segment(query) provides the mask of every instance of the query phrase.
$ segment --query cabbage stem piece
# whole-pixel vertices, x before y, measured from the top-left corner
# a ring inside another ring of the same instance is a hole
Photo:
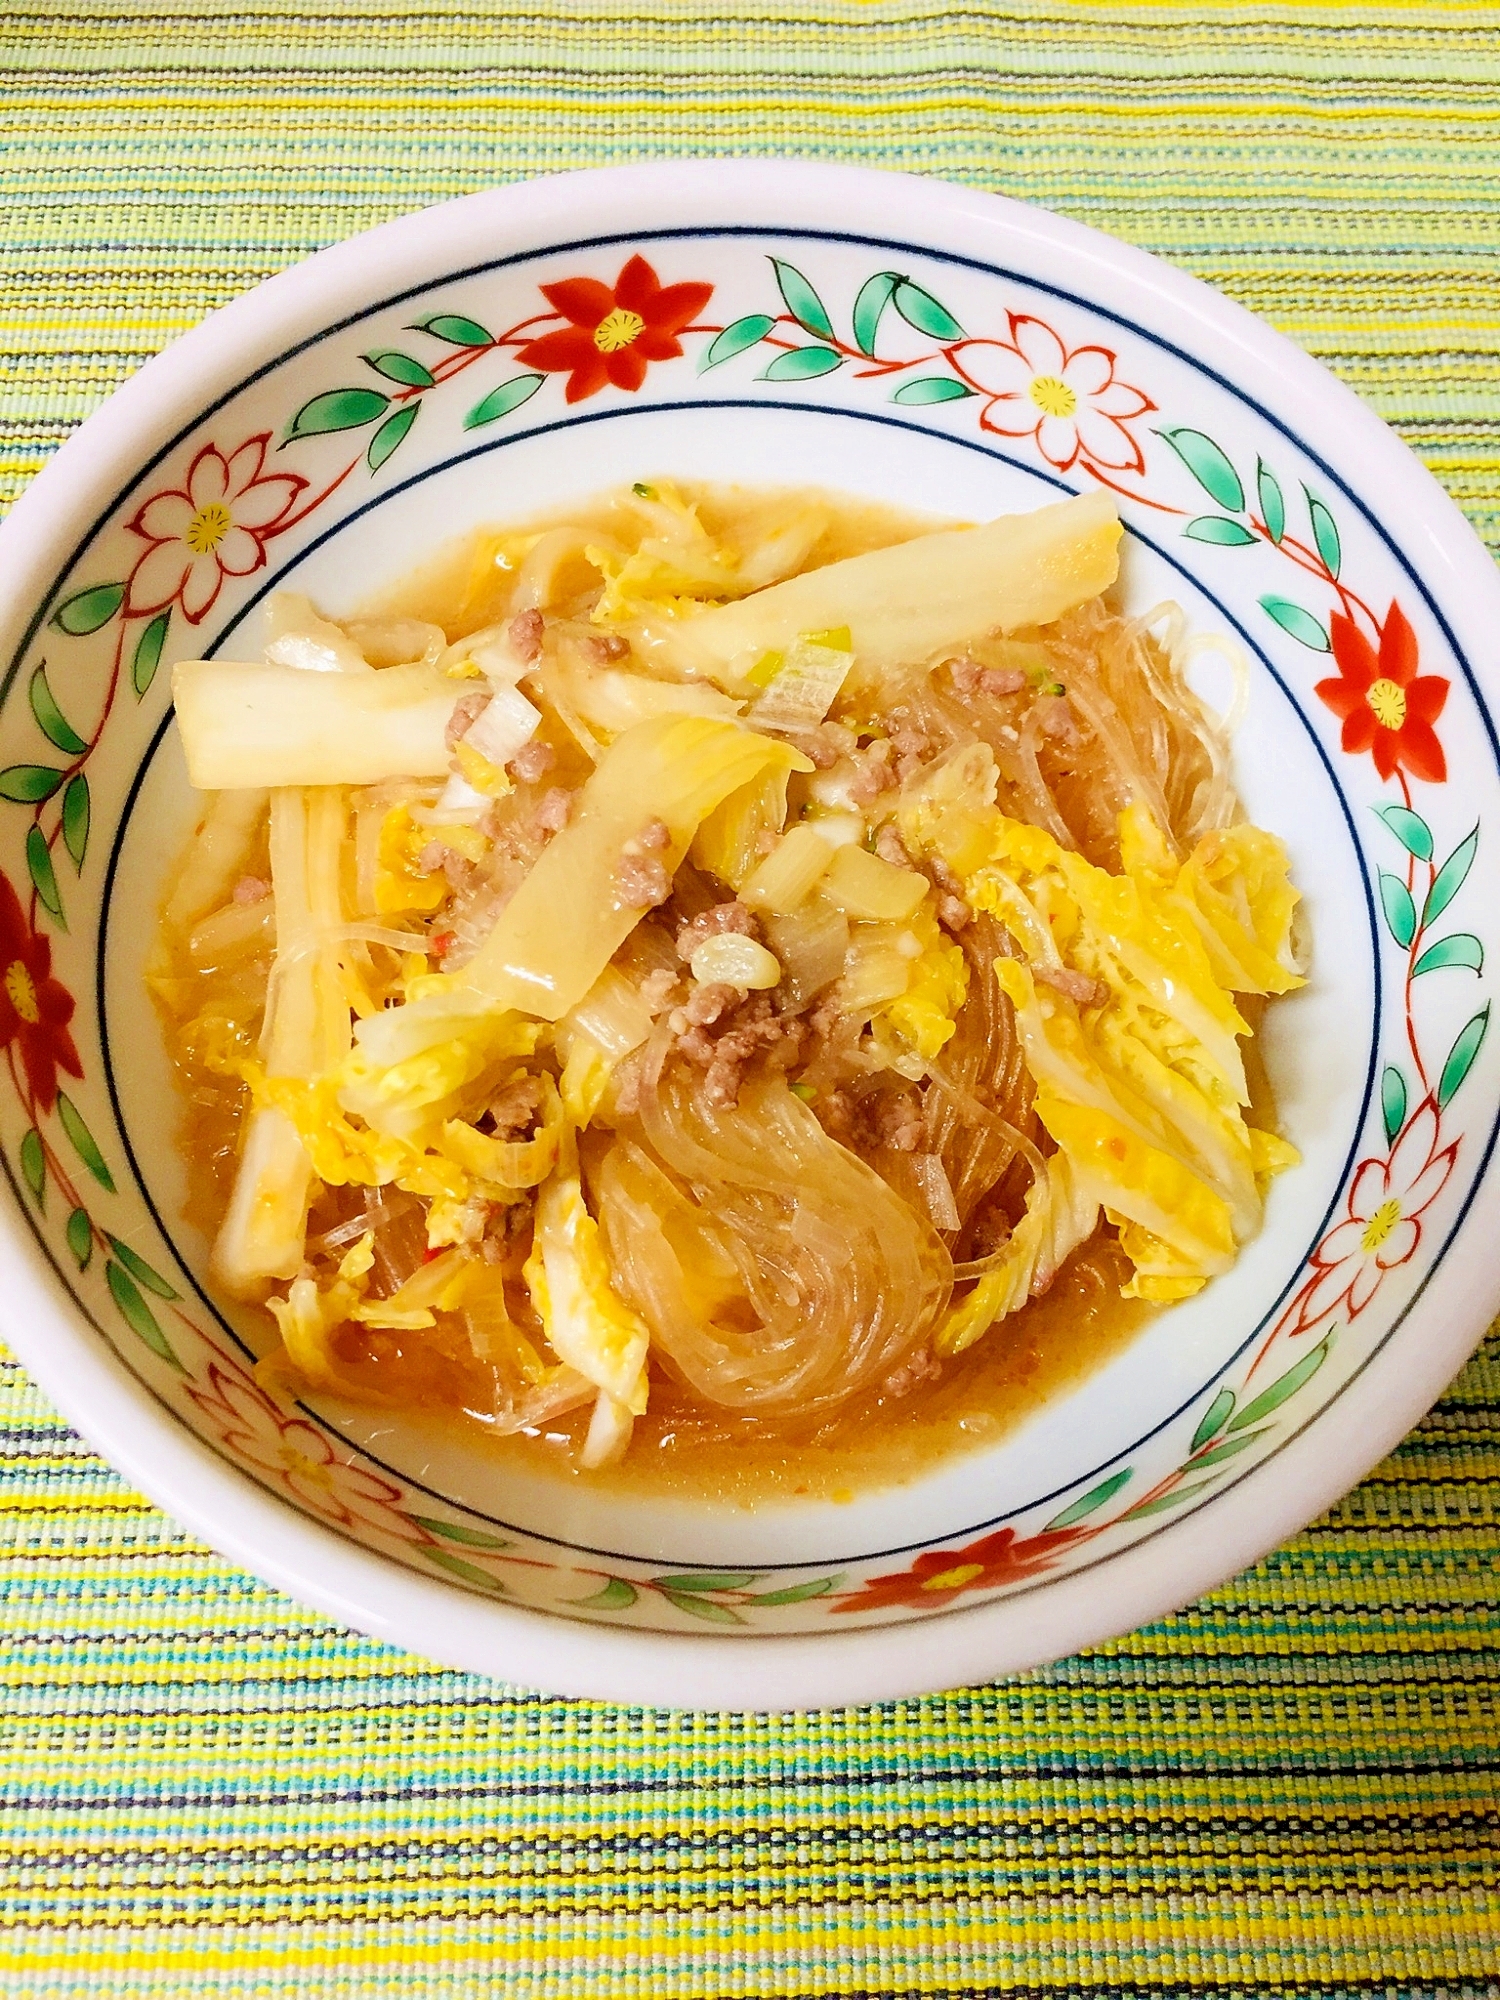
[[[266,640],[262,655],[268,663],[313,672],[351,673],[363,676],[371,673],[371,664],[351,635],[319,614],[306,595],[280,591],[271,598],[266,615]]]
[[[740,899],[750,908],[784,916],[800,906],[829,868],[836,850],[810,823],[801,822],[791,828],[739,888]]]
[[[566,683],[573,705],[588,724],[610,735],[618,734],[647,717],[666,714],[698,714],[726,720],[736,720],[743,705],[717,690],[699,683],[658,680],[642,674],[613,669],[578,670],[567,677]]]
[[[169,933],[183,931],[226,901],[250,853],[254,836],[267,804],[265,789],[239,789],[220,792],[212,799],[163,914],[162,929]]]
[[[808,632],[848,627],[855,665],[850,684],[866,688],[890,672],[915,665],[990,633],[1049,623],[1106,588],[1116,579],[1121,526],[1113,501],[1105,493],[1092,493],[1029,513],[1002,517],[980,527],[942,531],[824,566],[770,587],[743,600],[681,619],[668,638],[680,665],[726,684],[735,683],[769,651],[785,651]]]
[[[913,869],[897,867],[857,845],[847,844],[836,848],[822,879],[822,893],[849,916],[880,921],[903,921],[913,914],[929,890],[926,878]]]
[[[350,1047],[350,1017],[337,946],[327,942],[343,920],[340,882],[345,826],[344,795],[333,787],[310,791],[278,790],[271,798],[270,849],[277,932],[277,959],[268,991],[261,1053],[268,1078],[308,1082],[342,1062]],[[296,1278],[303,1259],[313,1168],[295,1126],[282,1110],[266,1106],[251,1113],[234,1189],[213,1253],[213,1273],[228,1290],[244,1297],[257,1295],[267,1280]]]
[[[666,843],[650,852],[671,878],[705,817],[733,793],[771,770],[811,770],[810,762],[791,747],[722,720],[693,716],[661,716],[637,724],[615,740],[582,790],[574,820],[544,850],[472,960],[452,977],[505,1008],[556,1021],[588,992],[645,912],[625,884],[637,839],[654,820],[666,828]]]
[[[432,666],[412,665],[363,674],[307,671],[296,667],[213,660],[180,662],[173,671],[174,700],[191,781],[198,789],[374,784],[391,778],[446,776],[450,764],[444,734],[455,704],[456,684]]]

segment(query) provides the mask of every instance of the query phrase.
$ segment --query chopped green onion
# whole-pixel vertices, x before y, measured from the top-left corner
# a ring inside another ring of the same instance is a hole
[[[803,1082],[797,1082],[790,1086],[792,1093],[797,1096],[803,1101],[810,1103],[816,1100],[817,1094],[815,1087]]]

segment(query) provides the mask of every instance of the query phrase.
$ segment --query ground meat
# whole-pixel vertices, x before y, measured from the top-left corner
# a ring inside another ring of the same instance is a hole
[[[804,1031],[801,1021],[776,1016],[766,993],[756,992],[740,1001],[737,990],[720,984],[696,989],[685,1007],[668,1018],[676,1037],[676,1050],[689,1062],[705,1071],[703,1090],[710,1105],[727,1106],[737,1102],[744,1070],[757,1054],[766,1051],[773,1066],[784,1070],[798,1058]]]
[[[887,1394],[899,1397],[909,1393],[924,1381],[939,1379],[942,1373],[941,1364],[925,1344],[916,1350],[901,1367],[886,1378],[882,1386]]]
[[[612,1115],[617,1119],[633,1117],[639,1112],[642,1065],[640,1054],[626,1057],[617,1067],[612,1080],[613,1088]]]
[[[1045,964],[1037,964],[1032,967],[1035,982],[1046,986],[1083,1006],[1100,1006],[1109,998],[1109,988],[1103,981],[1066,967],[1055,967]]]
[[[843,1003],[834,987],[817,1000],[807,1017],[809,1029],[821,1040],[826,1039],[841,1026],[844,1015]]]
[[[1012,1227],[1009,1217],[998,1203],[992,1203],[980,1211],[972,1226],[971,1237],[971,1255],[975,1258],[986,1257],[1003,1248],[1009,1241],[1012,1234]]]
[[[820,1119],[830,1136],[852,1150],[861,1151],[883,1146],[899,1152],[915,1152],[926,1148],[929,1137],[921,1103],[915,1092],[908,1089],[870,1091],[861,1097],[842,1087],[823,1094],[817,1106]]]
[[[874,851],[877,856],[898,868],[911,869],[913,865],[911,857],[894,822],[888,821],[880,827],[875,838]]]
[[[657,907],[669,899],[671,892],[671,880],[663,863],[654,856],[627,853],[622,855],[616,871],[616,881],[622,907],[626,909],[645,909]]]
[[[505,767],[513,778],[524,783],[536,783],[551,770],[555,762],[555,753],[551,746],[545,743],[533,740],[522,747]]]
[[[837,722],[827,722],[807,730],[781,730],[775,732],[808,757],[818,770],[830,769],[842,758],[853,755],[858,747],[858,738],[852,730]]]
[[[417,856],[417,865],[422,874],[431,875],[441,871],[446,854],[451,851],[440,841],[434,840],[427,843]]]
[[[456,702],[445,729],[444,740],[446,749],[453,751],[492,699],[488,688],[474,690],[461,696]]]
[[[936,912],[939,923],[952,932],[959,932],[973,919],[973,909],[961,893],[963,885],[960,877],[940,856],[932,855],[927,859],[926,870],[939,892]]]
[[[1070,747],[1079,741],[1080,731],[1065,696],[1046,696],[1037,702],[1036,707],[1039,728],[1044,735]]]
[[[675,948],[680,959],[687,961],[698,946],[712,937],[724,934],[735,934],[760,939],[760,927],[756,916],[748,907],[736,900],[728,900],[703,911],[678,929]]]
[[[232,901],[237,904],[244,905],[261,901],[272,893],[272,886],[270,882],[257,876],[246,874],[236,883],[232,896]]]
[[[1021,670],[1012,668],[1000,669],[987,668],[966,657],[948,663],[955,690],[964,698],[972,698],[977,695],[1000,698],[1020,692],[1027,684],[1027,676]]]
[[[672,1011],[668,1025],[679,1038],[685,1037],[693,1030],[712,1025],[737,1003],[739,996],[738,989],[726,983],[717,982],[694,986],[685,1005]]]
[[[891,746],[895,754],[897,775],[903,782],[918,773],[931,753],[932,745],[927,732],[903,709],[892,710],[892,719],[895,725],[889,732]]]
[[[895,776],[892,770],[893,744],[885,739],[878,739],[853,758],[856,769],[848,787],[848,794],[852,803],[861,806],[869,805],[895,784]]]
[[[538,833],[557,833],[568,825],[571,815],[574,795],[564,787],[554,787],[547,791],[537,805],[532,815],[532,826]]]
[[[508,623],[507,634],[510,645],[522,661],[532,663],[541,656],[545,624],[541,610],[532,609],[515,615]]]
[[[664,821],[658,817],[649,820],[634,838],[633,846],[646,853],[660,853],[669,847],[671,839],[670,829]]]
[[[641,982],[639,992],[641,999],[653,1018],[665,1011],[673,1004],[679,983],[678,976],[668,969],[662,968],[649,973]]]
[[[539,1077],[530,1074],[517,1077],[503,1087],[491,1101],[488,1110],[493,1126],[493,1137],[502,1140],[514,1140],[530,1132],[543,1100],[543,1086]]]
[[[601,633],[587,636],[582,643],[582,649],[589,659],[598,664],[608,664],[624,658],[631,650],[629,641],[623,635],[615,633]]]
[[[864,1135],[858,1105],[849,1092],[843,1089],[822,1093],[817,1105],[818,1112],[825,1131],[837,1142],[853,1151]]]
[[[839,760],[842,753],[829,742],[818,732],[789,732],[784,732],[785,740],[809,759],[817,770],[831,769]]]
[[[921,1104],[914,1091],[899,1090],[875,1093],[864,1108],[871,1135],[875,1142],[901,1152],[915,1152],[925,1147],[928,1136]]]

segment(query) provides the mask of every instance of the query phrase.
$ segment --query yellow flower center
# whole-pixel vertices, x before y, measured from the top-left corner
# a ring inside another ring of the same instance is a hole
[[[1401,1207],[1399,1201],[1392,1199],[1380,1205],[1368,1220],[1361,1241],[1363,1250],[1367,1253],[1374,1253],[1386,1242],[1401,1217]]]
[[[601,352],[607,354],[625,349],[635,341],[644,329],[645,323],[640,315],[623,308],[615,308],[599,323],[593,334],[594,343]]]
[[[926,1591],[960,1589],[984,1574],[983,1564],[964,1564],[938,1573],[924,1580],[920,1587]]]
[[[1048,416],[1065,417],[1073,416],[1078,406],[1077,394],[1062,380],[1054,376],[1037,376],[1031,383],[1029,393],[1032,401]]]
[[[1367,690],[1367,702],[1378,723],[1387,730],[1399,730],[1407,716],[1407,698],[1404,688],[1388,678],[1377,678]]]
[[[316,1461],[294,1446],[284,1444],[279,1448],[278,1457],[281,1467],[287,1472],[303,1478],[325,1489],[329,1489],[330,1483],[327,1465]]]
[[[25,964],[19,958],[10,964],[4,976],[5,990],[16,1013],[28,1024],[35,1024],[40,1020],[35,984]]]
[[[188,525],[183,538],[190,550],[199,555],[213,551],[223,539],[233,524],[229,511],[222,503],[214,502],[206,505],[195,513]]]

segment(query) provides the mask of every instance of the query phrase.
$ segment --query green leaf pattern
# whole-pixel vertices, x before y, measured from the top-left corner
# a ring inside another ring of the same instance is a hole
[[[482,427],[518,409],[538,391],[546,378],[543,374],[530,372],[511,379],[491,391],[469,410],[463,421],[463,429],[468,430]]]
[[[137,698],[143,697],[150,688],[160,663],[170,621],[170,612],[164,611],[152,618],[142,630],[134,648],[131,672],[132,684]]]
[[[412,402],[394,411],[386,417],[372,436],[366,451],[366,459],[371,475],[377,473],[407,436],[420,414],[421,403]]]
[[[773,257],[771,261],[781,295],[792,318],[809,333],[831,341],[835,336],[832,321],[818,293],[798,269],[782,259]]]
[[[1257,459],[1257,495],[1266,529],[1273,544],[1280,546],[1285,532],[1285,503],[1282,490],[1273,472],[1262,460]]]
[[[741,317],[727,326],[709,343],[699,360],[698,369],[702,373],[727,361],[759,343],[776,325],[773,315],[756,313]]]
[[[1158,433],[1173,449],[1202,489],[1223,508],[1235,514],[1244,508],[1244,488],[1232,463],[1219,445],[1203,432],[1186,427],[1162,428]]]
[[[29,691],[32,710],[42,731],[55,746],[69,756],[77,756],[86,752],[88,745],[67,720],[59,708],[47,680],[45,664],[38,666],[31,676]]]
[[[759,379],[774,382],[805,381],[831,373],[842,366],[842,357],[832,348],[808,345],[779,353],[762,372]]]
[[[1329,652],[1331,648],[1328,630],[1321,622],[1304,608],[1273,593],[1260,597],[1260,605],[1282,630],[1303,645],[1314,651]]]
[[[56,628],[71,636],[86,636],[99,630],[113,619],[124,602],[125,584],[113,582],[86,588],[67,598],[54,612],[51,622]]]
[[[91,798],[88,778],[81,770],[71,778],[63,795],[61,821],[64,842],[77,870],[81,873],[87,852],[91,819]]]
[[[895,272],[883,271],[866,280],[855,299],[852,318],[854,342],[862,354],[873,358],[880,321],[901,280]]]
[[[1417,928],[1416,910],[1410,891],[1405,882],[1391,872],[1381,871],[1379,878],[1380,897],[1388,928],[1396,944],[1405,951],[1411,944]]]
[[[39,901],[61,928],[67,928],[49,844],[39,825],[34,823],[26,832],[25,851],[28,871]]]
[[[1389,1064],[1383,1071],[1381,1082],[1381,1098],[1382,1120],[1387,1145],[1393,1145],[1406,1121],[1408,1094],[1405,1079],[1400,1069]]]
[[[91,1260],[93,1249],[93,1230],[87,1211],[81,1207],[76,1207],[69,1216],[65,1231],[66,1240],[80,1271],[85,1270]]]

